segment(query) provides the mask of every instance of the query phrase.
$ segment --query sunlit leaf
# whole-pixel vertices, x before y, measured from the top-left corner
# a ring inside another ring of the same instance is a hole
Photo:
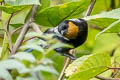
[[[86,56],[84,56],[76,60],[71,64],[70,64],[66,70],[66,76],[71,76],[67,79],[70,80],[89,80],[91,78],[104,71],[107,70],[110,65],[111,61],[110,63],[110,58],[109,54],[101,53],[99,54],[94,54]]]
[[[66,19],[74,18],[78,18],[81,14],[82,13],[87,9],[89,4],[90,0],[81,0],[77,1],[73,1],[69,3],[67,3],[60,5],[47,8],[37,13],[36,17],[35,18],[35,22],[38,24],[45,26],[56,26],[61,22]]]
[[[95,24],[98,26],[102,27],[103,28],[107,27],[115,21],[118,21],[116,20],[120,19],[120,14],[119,16],[120,12],[120,8],[116,9],[115,9],[111,11],[107,12],[105,12],[91,16],[85,17],[84,19],[89,21],[90,23]],[[106,32],[120,32],[120,28],[118,27],[120,27],[120,23],[119,22],[117,23],[114,25],[112,25],[114,26],[106,30]]]
[[[50,0],[40,0],[41,5],[38,7],[38,11],[39,11],[45,8],[50,6]]]

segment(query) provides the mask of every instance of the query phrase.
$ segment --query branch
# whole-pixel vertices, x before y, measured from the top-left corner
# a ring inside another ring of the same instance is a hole
[[[97,26],[90,26],[90,28],[96,29],[101,31],[101,30],[105,29]]]
[[[109,67],[109,69],[115,69],[120,70],[120,67],[115,67],[113,68]]]
[[[19,27],[17,28],[11,32],[11,36],[18,31],[22,29],[22,27]]]
[[[93,8],[96,1],[97,0],[91,0],[91,2],[85,15],[85,16],[89,16],[91,13]]]
[[[11,16],[9,18],[7,22],[7,26],[6,31],[7,31],[8,41],[10,49],[11,52],[12,49],[12,45],[11,34],[9,30],[9,25],[11,20],[13,16],[13,14],[11,14]]]
[[[64,73],[69,64],[70,64],[71,60],[70,58],[66,58],[66,60],[64,66],[58,79],[58,80],[62,80],[65,74],[66,73]],[[72,48],[69,53],[72,54],[76,53],[75,52],[74,48],[73,50]]]
[[[23,26],[22,30],[19,35],[13,48],[11,52],[11,54],[15,54],[17,50],[23,41],[24,37],[27,32],[29,28],[29,24],[33,22],[34,21],[34,17],[35,17],[37,11],[38,5],[33,5],[33,7],[29,18],[25,24]]]
[[[40,29],[38,25],[34,23],[31,23],[30,25],[33,29],[34,31],[40,34],[44,33],[40,30]]]
[[[100,76],[96,76],[96,78],[103,80],[120,80],[120,78],[107,78]]]
[[[35,38],[39,38],[36,36],[34,36],[25,40],[23,40],[23,43]]]

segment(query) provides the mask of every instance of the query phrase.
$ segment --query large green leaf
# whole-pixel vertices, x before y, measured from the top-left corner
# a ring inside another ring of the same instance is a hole
[[[77,1],[73,1],[69,3],[66,3],[61,5],[50,7],[38,12],[35,18],[35,22],[38,24],[45,26],[56,26],[61,22],[66,19],[75,18],[77,17],[78,18],[81,14],[82,13],[86,10],[90,1],[91,0],[81,0]]]
[[[97,75],[98,74],[99,74],[104,71],[107,70],[110,65],[110,63],[111,63],[109,54],[101,53],[99,54],[94,54],[86,56],[84,56],[76,60],[71,64],[69,65],[65,72],[66,74],[66,76],[71,76],[67,79],[70,80],[88,80],[93,77]]]
[[[95,24],[98,26],[99,26],[103,28],[107,27],[115,21],[119,19],[120,19],[120,14],[119,16],[120,12],[120,8],[116,9],[113,10],[108,12],[104,12],[96,15],[85,17],[84,19],[89,21],[90,23]],[[106,31],[108,32],[120,32],[120,28],[118,27],[120,27],[120,23],[115,24],[117,25],[113,25],[113,27],[111,27],[111,28]]]
[[[5,0],[5,2],[13,6],[28,5],[35,4],[39,5],[40,4],[39,0]]]

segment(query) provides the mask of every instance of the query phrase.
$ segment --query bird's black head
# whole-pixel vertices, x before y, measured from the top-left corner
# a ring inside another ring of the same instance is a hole
[[[76,39],[76,37],[78,37],[80,35],[82,35],[80,34],[85,32],[83,31],[87,31],[87,22],[85,20],[81,19],[69,19],[71,20],[66,20],[62,22],[58,25],[58,30],[61,35],[69,39]]]
[[[58,25],[58,32],[62,35],[64,36],[67,32],[68,28],[68,22],[70,21],[67,20],[62,22]]]

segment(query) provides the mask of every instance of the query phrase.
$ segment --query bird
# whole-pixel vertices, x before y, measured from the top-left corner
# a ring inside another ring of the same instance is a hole
[[[61,42],[65,44],[67,44],[71,45],[75,48],[76,48],[81,45],[86,41],[88,33],[88,25],[86,20],[82,19],[77,19],[78,18],[74,19],[70,19],[62,21],[59,25],[53,28],[48,28],[48,29],[44,31],[43,35],[52,34],[53,34],[55,35],[51,38],[56,39]],[[61,47],[57,47],[59,48],[54,48],[54,50],[58,53],[59,53],[63,56],[69,57],[70,59],[74,60],[77,58],[71,54],[69,54],[69,51],[73,48]],[[29,52],[33,50],[28,49],[28,50],[25,51],[29,51]],[[42,44],[41,46],[43,46]]]
[[[58,39],[59,41],[64,43],[67,44],[71,45],[75,48],[81,45],[86,41],[88,33],[88,26],[87,21],[86,21],[83,19],[71,19],[63,21],[57,26],[58,27],[48,29],[43,33],[46,34],[56,34],[52,37]],[[69,54],[69,50],[72,48],[58,47],[60,48],[55,48],[54,50],[59,53],[61,53],[61,55],[68,57],[73,60],[77,59],[73,56],[74,55]]]

